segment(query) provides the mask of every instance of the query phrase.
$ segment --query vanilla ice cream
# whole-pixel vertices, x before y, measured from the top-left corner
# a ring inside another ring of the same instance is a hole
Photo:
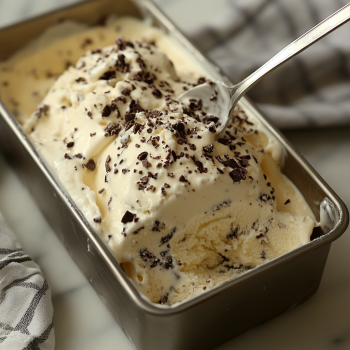
[[[17,118],[36,147],[87,219],[100,235],[139,290],[153,302],[170,305],[190,298],[236,277],[242,273],[310,241],[315,219],[305,200],[295,187],[280,171],[282,151],[277,141],[266,132],[257,120],[250,118],[241,110],[236,111],[223,139],[215,141],[214,135],[218,121],[216,117],[207,115],[201,110],[202,100],[191,100],[186,105],[176,100],[182,92],[210,78],[177,43],[158,29],[132,18],[122,18],[111,22],[106,27],[88,28],[72,24],[58,25],[62,28],[69,27],[60,38],[56,37],[57,28],[44,36],[39,42],[0,66],[0,90],[2,99]]]

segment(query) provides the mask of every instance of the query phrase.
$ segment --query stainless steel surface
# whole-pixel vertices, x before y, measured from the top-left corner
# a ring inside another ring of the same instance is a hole
[[[203,101],[208,101],[204,107],[205,112],[218,117],[222,124],[217,128],[215,136],[217,140],[223,133],[231,117],[233,110],[243,95],[266,75],[322,38],[340,26],[347,22],[350,18],[350,2],[301,36],[283,49],[262,66],[238,84],[230,86],[219,80],[210,84],[205,83],[195,87],[178,97],[182,100],[193,98],[200,99]],[[215,98],[210,99],[211,95]]]
[[[348,222],[347,209],[339,198],[288,142],[273,127],[247,99],[243,98],[240,103],[249,116],[253,116],[259,119],[269,133],[285,147],[286,155],[283,171],[298,187],[308,202],[315,215],[319,217],[320,204],[326,197],[334,204],[332,227],[327,231],[315,230],[312,242],[244,274],[238,278],[191,300],[170,308],[165,308],[149,302],[139,293],[124,273],[114,257],[99,237],[91,228],[66,192],[59,184],[18,124],[2,103],[0,105],[0,143],[1,149],[28,187],[46,217],[76,262],[135,346],[143,350],[209,349],[245,331],[250,328],[302,303],[315,293],[319,285],[331,242],[338,238],[346,229]],[[98,0],[80,4],[0,31],[1,58],[7,56],[23,46],[22,34],[24,29],[26,40],[33,38],[59,18],[73,18],[84,23],[88,18],[90,24],[102,16],[115,11],[120,15],[149,16],[154,23],[179,40],[186,50],[192,53],[214,79],[223,79],[231,83],[195,49],[151,2],[146,0],[139,2],[140,12],[130,1]],[[5,47],[9,40],[9,35],[12,39],[11,48]]]

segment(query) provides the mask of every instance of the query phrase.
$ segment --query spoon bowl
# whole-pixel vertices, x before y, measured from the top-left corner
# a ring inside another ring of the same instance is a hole
[[[241,97],[263,77],[331,32],[348,21],[350,18],[350,3],[349,3],[331,15],[287,46],[249,76],[239,83],[235,85],[231,86],[226,85],[223,81],[209,82],[199,85],[187,91],[179,96],[178,100],[186,104],[190,105],[192,99],[197,101],[201,101],[202,109],[206,114],[216,116],[219,120],[216,127],[215,139],[220,138],[231,118],[233,111]]]

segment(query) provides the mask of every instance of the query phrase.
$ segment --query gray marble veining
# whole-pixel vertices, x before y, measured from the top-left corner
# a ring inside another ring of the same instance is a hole
[[[26,189],[8,165],[0,157],[0,209],[11,227],[17,234],[24,248],[40,265],[52,289],[55,315],[56,350],[97,349],[116,349],[131,350],[133,347],[123,332],[74,263],[45,220]],[[217,350],[248,349],[292,350],[296,349],[341,350],[350,349],[350,237],[349,230],[332,245],[329,257],[319,291],[306,303],[218,347]],[[339,195],[350,207],[350,127],[322,130],[302,130],[286,132],[286,136],[293,143]],[[220,11],[225,5],[226,0],[217,0],[214,5],[212,0],[157,0],[167,14],[184,30],[191,30],[202,23],[216,11]],[[68,4],[78,0],[14,0],[0,0],[0,27],[22,19]],[[189,21],[182,9],[186,6],[192,11],[197,10],[194,21]]]

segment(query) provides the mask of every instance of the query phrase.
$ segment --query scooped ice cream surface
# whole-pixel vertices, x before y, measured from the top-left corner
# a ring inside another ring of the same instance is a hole
[[[172,62],[153,40],[165,36],[144,37],[140,34],[140,41],[129,41],[119,37],[114,45],[89,51],[59,77],[32,116],[24,122],[24,128],[39,151],[53,168],[59,179],[78,206],[112,251],[137,288],[152,301],[170,305],[187,299],[234,278],[244,272],[308,242],[315,223],[313,215],[300,193],[281,172],[279,166],[281,151],[277,142],[263,131],[257,120],[250,120],[243,111],[237,110],[224,138],[215,142],[214,135],[218,121],[215,116],[205,115],[201,110],[202,101],[192,100],[185,105],[175,99],[184,91],[207,79],[195,73],[188,75],[174,68],[183,66]]]

